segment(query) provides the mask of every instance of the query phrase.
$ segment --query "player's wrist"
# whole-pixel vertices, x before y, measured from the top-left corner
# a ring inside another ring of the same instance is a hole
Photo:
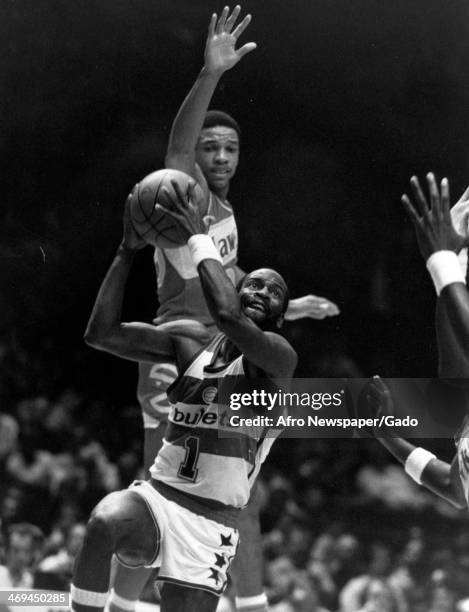
[[[207,78],[217,80],[220,78],[225,71],[225,69],[221,68],[217,68],[209,65],[206,62],[202,68],[200,75],[203,78]]]
[[[222,264],[222,259],[211,237],[207,234],[193,234],[188,240],[187,243],[193,262],[196,267],[205,259],[210,259],[215,260]]]
[[[118,249],[118,253],[125,254],[123,255],[133,256],[138,249],[136,246],[134,246],[130,245],[124,238],[119,245]]]
[[[421,447],[417,447],[408,455],[405,461],[404,466],[405,471],[413,480],[419,484],[421,484],[421,478],[424,471],[427,466],[432,460],[436,459],[436,456],[432,453]]]
[[[426,261],[426,265],[434,284],[438,296],[444,288],[449,284],[458,283],[465,283],[465,277],[461,269],[457,254],[451,250],[440,250],[431,254]]]

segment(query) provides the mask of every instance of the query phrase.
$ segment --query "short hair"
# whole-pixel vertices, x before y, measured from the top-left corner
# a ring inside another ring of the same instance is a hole
[[[206,113],[202,128],[202,129],[209,128],[217,126],[225,126],[231,128],[237,132],[238,138],[241,138],[241,130],[239,125],[237,121],[227,113],[223,111],[217,110],[210,110]]]

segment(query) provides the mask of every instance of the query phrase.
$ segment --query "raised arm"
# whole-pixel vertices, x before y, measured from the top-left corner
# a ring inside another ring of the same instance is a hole
[[[235,66],[243,56],[256,48],[255,43],[247,43],[237,50],[235,46],[239,37],[250,23],[251,16],[247,15],[235,28],[235,23],[241,11],[240,6],[236,6],[230,16],[228,7],[224,8],[219,19],[213,14],[210,21],[204,56],[204,65],[192,88],[180,107],[173,124],[169,139],[165,162],[166,167],[178,169],[187,173],[194,177],[206,191],[207,185],[201,171],[197,168],[195,160],[196,147],[206,113],[210,102],[217,85],[223,73]]]
[[[409,475],[417,482],[458,508],[464,508],[466,504],[460,480],[457,456],[455,456],[451,464],[446,463],[424,449],[414,445],[402,438],[393,436],[392,431],[382,428],[376,429],[372,430],[377,439],[401,464]],[[375,376],[368,387],[368,403],[373,412],[373,416],[380,420],[382,416],[393,415],[393,402],[391,392],[379,377]]]
[[[99,290],[85,333],[85,342],[93,347],[130,360],[155,362],[162,358],[180,358],[180,366],[184,360],[188,361],[192,353],[188,342],[167,332],[148,324],[138,322],[126,323],[121,321],[122,309],[126,283],[133,261],[136,252],[147,244],[139,238],[132,225],[129,211],[130,195],[125,203],[124,222],[124,234],[113,261]],[[178,349],[178,355],[176,355],[176,344]]]
[[[224,270],[218,251],[210,238],[192,197],[192,187],[186,195],[182,193],[177,183],[173,181],[173,188],[179,199],[173,201],[174,210],[166,212],[180,223],[187,233],[189,248],[198,271],[207,304],[217,327],[226,334],[250,363],[263,370],[270,376],[278,378],[290,378],[296,366],[297,356],[290,344],[279,334],[261,330],[243,311],[238,292]]]
[[[460,268],[457,255],[467,243],[467,239],[456,231],[451,220],[450,208],[449,185],[447,179],[441,180],[441,191],[439,190],[433,174],[429,172],[427,179],[430,196],[430,207],[416,177],[412,177],[411,182],[416,209],[407,195],[401,197],[409,217],[414,224],[421,253],[424,258],[435,285],[438,296],[437,323],[437,333],[440,362],[440,372],[450,378],[469,378],[469,295],[466,288],[464,275]]]

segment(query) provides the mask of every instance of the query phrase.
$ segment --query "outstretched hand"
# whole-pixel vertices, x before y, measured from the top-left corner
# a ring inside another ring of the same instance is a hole
[[[195,201],[195,188],[196,182],[190,181],[188,185],[186,194],[183,193],[177,181],[173,179],[171,182],[174,192],[173,194],[164,186],[163,191],[172,204],[171,210],[159,204],[155,205],[178,223],[188,239],[195,234],[207,234],[207,226],[200,214],[199,209]]]
[[[303,318],[310,318],[318,320],[321,320],[327,317],[339,315],[340,311],[337,305],[326,298],[313,295],[306,295],[298,298],[290,300],[288,308],[285,314],[285,320],[292,321]]]
[[[412,204],[410,199],[406,194],[402,196],[402,202],[414,226],[421,253],[425,260],[434,252],[442,250],[451,250],[457,253],[467,244],[467,240],[454,229],[450,212],[450,203],[449,184],[446,178],[442,179],[439,191],[433,172],[426,176],[430,198],[430,207],[422,190],[417,177],[413,176],[410,181],[416,205]]]
[[[468,186],[456,204],[452,207],[450,212],[453,225],[456,230],[464,239],[469,244],[469,188]]]
[[[130,207],[132,197],[132,193],[127,196],[124,208],[123,225],[123,232],[122,245],[128,249],[134,251],[139,250],[147,246],[147,243],[143,240],[135,229],[131,218]]]
[[[235,23],[241,11],[241,7],[237,5],[229,16],[229,7],[225,6],[219,18],[216,13],[213,14],[210,21],[204,57],[206,70],[210,72],[217,72],[222,73],[230,69],[239,62],[242,57],[256,48],[256,44],[253,42],[247,43],[238,49],[235,48],[238,38],[242,34],[249,24],[251,20],[251,15],[246,15],[242,21],[234,28]]]

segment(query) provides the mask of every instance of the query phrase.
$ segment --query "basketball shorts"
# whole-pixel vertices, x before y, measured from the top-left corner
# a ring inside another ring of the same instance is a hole
[[[167,420],[170,409],[170,404],[166,392],[168,388],[177,377],[177,368],[175,363],[148,363],[139,363],[139,375],[137,391],[137,396],[142,409],[143,423],[145,428],[157,428],[161,422]]]
[[[160,567],[158,580],[207,591],[219,596],[223,593],[227,582],[227,572],[235,555],[239,537],[237,529],[196,513],[163,496],[148,481],[135,481],[129,488],[143,497],[151,514],[160,537],[160,544],[154,560],[148,567]]]

